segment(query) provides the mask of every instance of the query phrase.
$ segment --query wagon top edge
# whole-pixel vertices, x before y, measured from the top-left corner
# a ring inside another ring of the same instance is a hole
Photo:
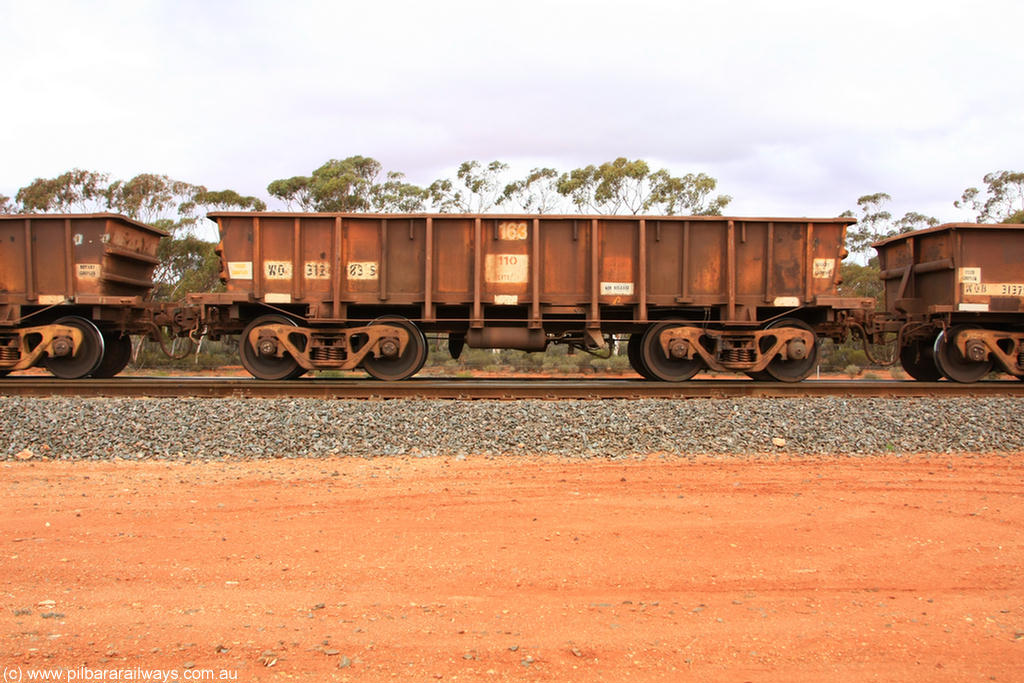
[[[872,247],[877,248],[901,242],[918,236],[943,232],[951,230],[973,230],[977,229],[994,230],[1024,230],[1024,224],[1014,223],[979,223],[958,222],[954,223],[946,223],[929,228],[899,234],[873,243]]]
[[[118,221],[163,237],[169,235],[166,231],[148,224],[135,220],[121,214],[109,213],[92,213],[90,214],[8,214],[0,215],[0,220],[15,220],[19,221],[32,220],[68,220],[101,219]]]
[[[774,222],[779,223],[832,223],[848,225],[858,222],[854,218],[844,217],[823,218],[803,217],[767,217],[656,215],[532,214],[497,213],[385,213],[280,212],[217,211],[208,213],[207,217],[211,219],[238,217],[281,218],[333,218],[356,219],[392,219],[397,220],[420,219],[469,219],[496,220],[525,220],[529,219],[548,220],[653,221],[680,221],[701,222],[730,221],[750,223]]]

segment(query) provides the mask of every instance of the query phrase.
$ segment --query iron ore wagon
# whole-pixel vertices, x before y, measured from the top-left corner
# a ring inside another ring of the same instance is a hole
[[[877,243],[889,327],[899,326],[899,358],[905,370],[915,379],[933,381],[944,377],[959,382],[972,382],[981,379],[995,368],[1024,380],[1024,225],[951,223],[924,230],[900,235]]]
[[[189,295],[211,335],[240,334],[240,361],[253,376],[265,379],[291,378],[313,369],[364,369],[374,377],[395,381],[416,374],[427,357],[426,333],[447,334],[450,352],[457,357],[464,347],[541,351],[555,343],[595,353],[625,339],[632,367],[646,378],[679,382],[706,368],[783,381],[799,381],[815,370],[819,337],[844,338],[848,320],[865,320],[873,300],[838,296],[839,268],[849,219],[588,216],[299,214],[222,212],[209,215],[219,226],[224,293]]]
[[[130,334],[152,335],[155,308],[150,300],[159,242],[166,232],[115,214],[74,215],[0,215],[0,375],[41,364],[57,377],[71,379],[83,377],[110,377],[123,370],[131,356]]]

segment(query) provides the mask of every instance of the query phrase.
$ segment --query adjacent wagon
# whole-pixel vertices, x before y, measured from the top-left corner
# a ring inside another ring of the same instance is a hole
[[[996,369],[1024,379],[1024,225],[951,223],[924,230],[900,235],[877,243],[888,321],[882,320],[880,326],[898,326],[900,357],[904,369],[916,379],[933,381],[944,377],[961,382],[974,382]]]
[[[41,364],[60,378],[107,377],[115,375],[128,363],[131,353],[130,334],[150,334],[153,309],[150,304],[159,240],[166,234],[159,229],[113,214],[86,215],[5,215],[0,217],[0,375]]]

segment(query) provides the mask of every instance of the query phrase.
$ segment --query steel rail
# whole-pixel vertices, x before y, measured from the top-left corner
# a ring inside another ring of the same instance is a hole
[[[152,377],[126,377],[107,379],[66,380],[26,376],[0,378],[0,396],[165,397],[301,398],[385,399],[406,398],[441,399],[550,399],[580,399],[651,398],[671,399],[757,397],[875,397],[892,398],[960,396],[1024,396],[1024,381],[993,381],[965,384],[951,382],[810,380],[798,383],[759,382],[750,380],[693,380],[676,384],[625,379],[414,379],[398,382],[387,382],[357,379],[310,378],[287,381],[264,381],[248,378]]]

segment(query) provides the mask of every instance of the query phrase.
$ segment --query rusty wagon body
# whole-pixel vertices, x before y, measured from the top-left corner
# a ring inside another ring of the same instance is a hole
[[[1024,379],[1024,225],[951,223],[886,239],[874,245],[878,253],[888,318],[875,326],[899,329],[901,363],[911,376],[923,380],[936,380],[945,377],[956,381],[971,382],[982,378],[995,368]]]
[[[0,375],[42,363],[58,377],[113,376],[127,364],[131,354],[130,334],[149,334],[154,310],[150,300],[159,241],[166,232],[115,214],[47,215],[2,215],[0,221]]]
[[[427,354],[424,333],[446,333],[453,356],[465,346],[540,351],[552,343],[594,352],[608,347],[613,338],[627,338],[631,363],[644,377],[671,381],[687,379],[704,367],[787,381],[803,379],[815,367],[818,337],[843,337],[848,318],[862,320],[872,306],[871,300],[842,298],[837,290],[848,219],[504,215],[397,215],[219,212],[208,216],[219,224],[224,293],[189,295],[212,335],[239,334],[242,363],[256,378],[292,378],[307,370],[363,367],[376,378],[401,379],[417,372]]]

